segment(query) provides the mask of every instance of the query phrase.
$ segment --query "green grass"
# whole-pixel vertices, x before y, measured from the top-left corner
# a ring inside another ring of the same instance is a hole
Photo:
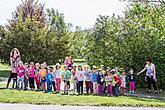
[[[1,64],[0,62],[0,77],[8,77],[9,76],[10,68],[8,65],[5,64]]]
[[[9,65],[3,64],[0,63],[0,70],[9,70],[10,69]]]
[[[0,102],[7,103],[21,103],[40,104],[46,104],[65,105],[84,105],[109,106],[152,106],[161,107],[165,107],[165,100],[157,99],[142,98],[136,97],[126,97],[122,96],[116,97],[96,96],[87,95],[79,96],[69,96],[71,95],[66,96],[59,94],[53,94],[40,92],[30,91],[22,91],[12,90],[0,89]],[[1,65],[0,63],[0,77],[8,77],[9,73],[9,67],[6,65]],[[0,87],[5,87],[5,85],[0,84]]]
[[[8,70],[0,70],[0,77],[8,77],[9,76],[9,72],[11,71]]]
[[[75,96],[67,95],[67,96],[59,94],[53,94],[40,92],[30,91],[22,91],[12,90],[0,89],[0,102],[7,103],[21,103],[40,104],[46,104],[65,105],[85,105],[108,106],[152,106],[161,107],[165,107],[165,100],[155,99],[144,98],[132,97],[121,96],[117,97],[96,96],[87,95],[79,96]]]

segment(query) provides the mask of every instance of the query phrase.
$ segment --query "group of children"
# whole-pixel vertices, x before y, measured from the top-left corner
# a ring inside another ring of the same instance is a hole
[[[16,87],[18,90],[25,89],[23,90],[28,90],[28,85],[30,90],[40,90],[50,92],[54,92],[58,93],[60,92],[61,84],[62,80],[64,83],[64,94],[68,94],[68,91],[71,87],[71,83],[72,85],[73,95],[78,94],[76,95],[81,95],[85,93],[88,94],[99,95],[103,95],[105,94],[109,96],[118,96],[119,92],[120,91],[124,96],[126,92],[126,76],[125,71],[119,72],[119,68],[116,68],[111,70],[108,67],[105,71],[104,69],[104,65],[102,65],[99,69],[95,66],[94,65],[90,71],[89,65],[85,65],[84,68],[79,63],[78,68],[74,63],[69,70],[68,65],[64,65],[64,69],[62,70],[60,65],[58,62],[55,66],[55,68],[51,67],[47,67],[47,65],[45,62],[41,64],[37,63],[34,65],[33,61],[30,64],[26,63],[24,65],[22,61],[20,61],[19,64],[18,68],[16,68],[17,75],[17,79],[13,79],[13,89],[16,82]],[[135,76],[132,69],[130,69],[128,78],[129,82],[129,87],[130,93],[134,93],[135,77]]]

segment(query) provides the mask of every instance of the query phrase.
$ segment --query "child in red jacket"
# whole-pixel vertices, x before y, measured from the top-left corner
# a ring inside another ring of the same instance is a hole
[[[113,86],[113,95],[117,97],[118,97],[118,94],[119,88],[121,84],[121,80],[119,76],[118,77],[115,71],[110,72],[114,75],[113,76],[115,82]]]

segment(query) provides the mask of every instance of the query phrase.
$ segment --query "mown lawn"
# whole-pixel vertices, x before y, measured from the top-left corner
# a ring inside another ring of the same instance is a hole
[[[65,105],[93,105],[100,106],[98,105],[105,106],[152,106],[161,107],[165,107],[165,100],[155,99],[144,98],[132,97],[122,96],[116,97],[98,96],[87,95],[79,96],[65,95],[57,94],[47,93],[32,91],[22,91],[12,90],[0,89],[0,102],[7,103],[21,103],[40,104],[46,104]]]
[[[40,104],[46,104],[65,105],[95,105],[100,106],[98,105],[105,106],[152,106],[161,107],[165,107],[165,100],[155,99],[143,98],[133,97],[123,96],[115,97],[99,96],[85,95],[81,96],[77,96],[56,94],[45,93],[41,92],[31,91],[22,91],[12,90],[2,89],[6,86],[4,84],[0,84],[0,102],[7,103],[21,103]],[[0,65],[0,77],[7,77],[9,73],[8,67]]]
[[[8,77],[9,76],[10,68],[8,65],[2,64],[0,62],[0,77]]]

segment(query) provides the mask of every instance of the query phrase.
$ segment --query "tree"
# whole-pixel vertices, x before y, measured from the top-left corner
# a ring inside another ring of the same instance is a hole
[[[163,62],[164,62],[165,56],[165,48],[162,44],[163,39],[165,39],[164,35],[165,33],[165,28],[164,30],[165,24],[165,15],[163,11],[165,6],[163,5],[165,4],[132,3],[127,9],[124,13],[124,17],[117,16],[117,18],[114,14],[110,19],[108,16],[99,16],[92,30],[88,35],[89,37],[88,42],[87,57],[86,55],[87,60],[90,60],[89,63],[91,65],[95,64],[96,65],[104,64],[112,67],[119,66],[124,67],[125,69],[129,68],[133,68],[136,72],[140,70],[145,64],[145,60],[147,57],[151,57],[156,65],[157,69],[158,83],[160,87],[164,84],[162,76],[163,76],[165,66]],[[143,79],[139,77],[139,82],[142,86],[141,80],[143,80]]]
[[[32,0],[27,0],[21,4],[13,14],[13,18],[9,20],[9,24],[6,26],[6,30],[5,34],[2,38],[3,43],[1,49],[2,56],[1,56],[4,61],[4,62],[9,63],[9,57],[5,57],[9,55],[11,50],[15,47],[19,49],[22,57],[23,62],[28,62],[32,61],[41,63],[45,61],[49,64],[54,64],[59,61],[63,59],[65,55],[68,55],[68,43],[67,39],[68,29],[65,22],[64,21],[64,16],[58,15],[57,13],[53,13],[53,10],[48,13],[44,13],[44,5],[38,3],[38,2],[39,1],[35,2]],[[53,16],[46,16],[46,14],[50,14]],[[54,17],[58,17],[55,20]]]
[[[55,59],[60,59],[62,61],[65,57],[65,56],[69,55],[69,48],[68,43],[70,31],[69,33],[69,25],[70,25],[72,24],[68,24],[65,22],[63,13],[58,12],[58,10],[55,11],[54,9],[47,9],[48,21],[49,30],[48,31],[48,35],[51,34],[49,35],[54,36],[48,40],[52,41],[56,42],[55,43],[53,47],[54,48],[54,52],[53,54],[55,55]]]

